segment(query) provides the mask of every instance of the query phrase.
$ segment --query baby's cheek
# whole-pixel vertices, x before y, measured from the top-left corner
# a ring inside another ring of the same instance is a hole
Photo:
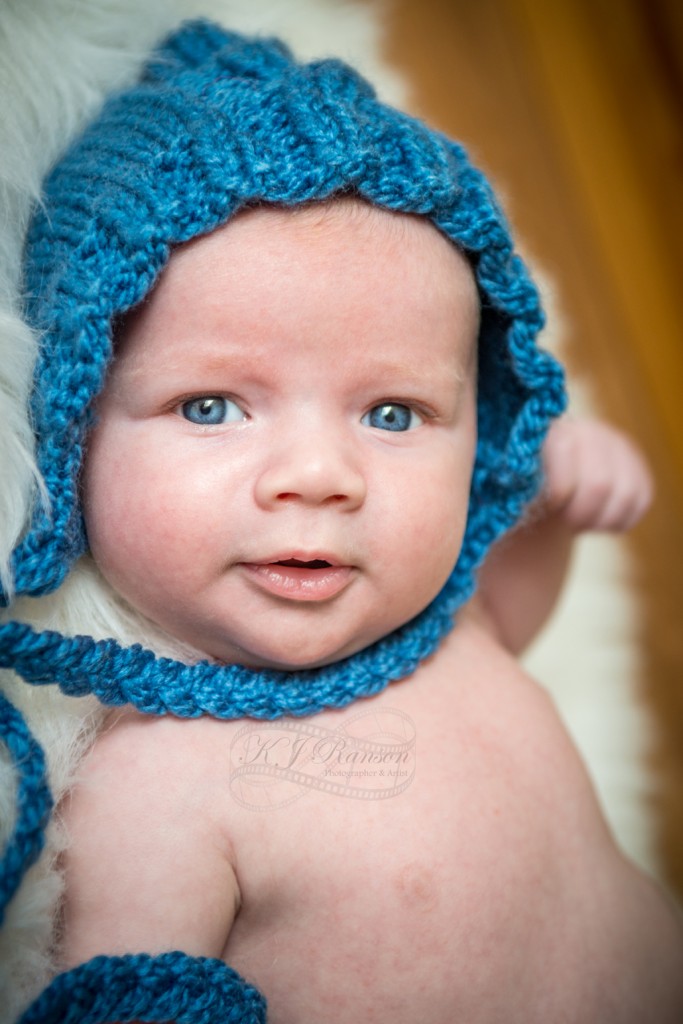
[[[123,446],[115,450],[115,439],[96,438],[88,456],[83,478],[83,509],[90,550],[101,571],[124,596],[137,579],[149,579],[162,571],[165,561],[178,543],[178,526],[172,500],[175,476],[169,472],[160,471],[160,467],[134,450],[128,450]]]
[[[401,606],[403,619],[411,617],[427,606],[440,591],[452,572],[460,552],[467,516],[467,493],[460,487],[449,466],[447,471],[425,472],[419,480],[416,473],[409,492],[405,490],[400,505],[400,518],[391,534],[393,584],[391,590],[396,604]]]

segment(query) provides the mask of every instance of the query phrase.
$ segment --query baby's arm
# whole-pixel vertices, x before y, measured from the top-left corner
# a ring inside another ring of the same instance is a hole
[[[643,457],[628,437],[614,428],[596,420],[564,417],[551,426],[543,451],[545,482],[541,495],[531,508],[525,521],[493,550],[480,574],[480,594],[490,622],[502,643],[515,654],[521,651],[537,633],[548,617],[562,588],[575,535],[586,530],[624,531],[636,524],[651,504],[653,490],[652,479]]]
[[[193,756],[191,735],[184,736],[181,723],[147,719],[130,715],[99,737],[82,770],[81,779],[60,809],[71,841],[65,857],[66,890],[62,953],[64,970],[99,954],[160,953],[177,949],[193,956],[221,957],[240,899],[229,839],[222,835],[210,798],[215,780],[207,776],[205,758]]]

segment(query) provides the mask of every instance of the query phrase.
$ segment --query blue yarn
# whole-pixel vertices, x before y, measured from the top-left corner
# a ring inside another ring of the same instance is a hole
[[[0,925],[4,919],[6,907],[17,890],[26,871],[37,859],[44,845],[44,833],[52,808],[52,801],[47,782],[45,759],[42,749],[32,735],[19,711],[0,692],[0,732],[17,771],[17,816],[12,835],[9,840],[0,865]]]
[[[123,649],[113,640],[95,641],[89,637],[66,638],[49,630],[38,633],[22,622],[0,626],[0,667],[10,666],[29,682],[39,685],[57,683],[65,694],[78,697],[92,692],[105,705],[131,704],[143,713],[194,718],[204,714],[223,719],[246,717],[274,719],[283,715],[305,716],[326,708],[346,706],[357,698],[377,694],[392,681],[410,675],[452,626],[447,592],[442,595],[443,610],[436,616],[433,609],[412,622],[407,640],[398,629],[386,644],[374,645],[341,662],[320,669],[295,672],[254,672],[239,665],[223,666],[202,662],[192,665],[157,656],[138,645]]]
[[[380,692],[390,681],[409,675],[451,628],[456,610],[473,592],[476,570],[494,541],[515,523],[539,486],[541,446],[550,421],[564,410],[563,372],[535,343],[544,321],[536,290],[517,254],[491,188],[460,146],[412,118],[379,103],[370,85],[338,60],[298,64],[280,41],[249,40],[203,21],[184,25],[153,55],[135,86],[112,98],[49,175],[28,236],[25,271],[26,316],[42,335],[32,406],[38,464],[50,504],[37,503],[29,529],[13,554],[15,593],[36,596],[56,590],[88,546],[77,493],[82,454],[111,354],[112,321],[148,294],[176,245],[214,229],[246,205],[265,202],[292,206],[350,192],[386,209],[423,215],[467,254],[477,279],[483,312],[479,348],[478,441],[466,531],[459,559],[441,594],[412,622],[343,662],[302,673],[261,672],[203,662],[188,666],[134,646],[33,630],[18,621],[0,624],[0,667],[12,668],[31,684],[57,683],[67,695],[93,693],[106,705],[132,704],[142,712],[159,715],[274,718],[284,714],[307,715]],[[109,1020],[254,1021],[265,1019],[260,997],[222,963],[170,953],[160,956],[100,957],[57,978],[22,1018],[21,1024]],[[16,829],[3,859],[0,895],[6,904],[41,847],[50,805],[42,753],[14,708],[0,704],[2,735],[19,769],[19,811]],[[10,604],[10,595],[0,592],[0,604]]]
[[[98,956],[57,977],[21,1016],[17,1024],[104,1024],[108,1022],[144,1021],[157,1022],[171,1021],[175,1024],[266,1024],[266,1004],[262,995],[222,961],[210,958],[194,958],[180,952],[170,952],[154,957],[142,954],[113,957]]]

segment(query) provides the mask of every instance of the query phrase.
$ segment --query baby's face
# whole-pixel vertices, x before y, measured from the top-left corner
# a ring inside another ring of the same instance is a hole
[[[326,208],[289,212],[265,208],[242,214],[227,226],[178,250],[148,301],[129,319],[98,408],[99,422],[91,438],[84,474],[84,509],[91,551],[105,577],[134,607],[203,656],[221,662],[288,669],[319,666],[357,652],[415,616],[438,593],[456,562],[464,533],[476,439],[476,349],[478,302],[472,273],[463,257],[428,222],[343,201]]]

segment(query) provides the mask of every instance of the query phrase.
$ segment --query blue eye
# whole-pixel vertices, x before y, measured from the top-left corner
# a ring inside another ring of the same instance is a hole
[[[183,417],[194,424],[203,425],[220,425],[230,422],[236,422],[244,420],[245,414],[234,401],[223,397],[215,396],[204,396],[184,402],[181,407]]]
[[[422,422],[421,418],[416,412],[405,405],[398,403],[386,403],[374,407],[362,417],[361,423],[378,429],[390,431],[406,431],[414,428]]]

